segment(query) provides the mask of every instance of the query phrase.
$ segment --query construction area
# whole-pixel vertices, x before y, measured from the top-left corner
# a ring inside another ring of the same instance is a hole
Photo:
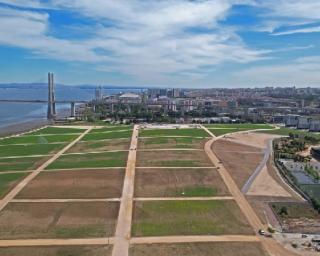
[[[277,215],[283,203],[309,206],[299,195],[287,185],[275,169],[272,162],[270,143],[277,135],[262,133],[275,127],[254,125],[233,128],[196,125],[168,125],[50,126],[15,136],[0,139],[0,256],[69,255],[141,256],[146,255],[164,256],[179,255],[206,256],[213,255],[247,256],[316,255],[314,249],[307,250],[301,245],[293,247],[290,239],[297,241],[297,237],[284,236],[281,229],[284,221],[291,223],[288,219],[282,220]],[[310,218],[318,222],[317,216],[310,213]]]

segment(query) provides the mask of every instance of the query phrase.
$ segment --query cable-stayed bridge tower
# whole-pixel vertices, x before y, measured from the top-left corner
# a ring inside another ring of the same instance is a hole
[[[55,93],[54,78],[54,74],[52,73],[48,73],[48,105],[47,114],[47,118],[51,120],[51,119],[55,119],[56,115],[56,104]]]

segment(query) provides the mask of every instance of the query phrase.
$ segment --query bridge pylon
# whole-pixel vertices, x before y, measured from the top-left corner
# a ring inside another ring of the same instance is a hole
[[[54,74],[52,73],[48,73],[48,104],[47,115],[47,119],[51,120],[56,118],[56,104],[55,93],[54,78]]]

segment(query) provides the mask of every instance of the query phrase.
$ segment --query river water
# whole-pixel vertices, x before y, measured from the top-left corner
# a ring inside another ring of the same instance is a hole
[[[15,124],[22,123],[30,121],[45,120],[46,116],[47,104],[33,103],[0,103],[0,128]],[[8,99],[31,100],[47,100],[47,85],[38,86],[0,86],[0,99]],[[85,88],[73,86],[56,86],[56,100],[90,100],[94,98],[95,92],[95,87],[89,88]],[[113,89],[103,89],[102,91],[103,95],[110,95],[122,92],[138,92],[142,89],[111,88]],[[70,109],[69,105],[57,104],[57,112],[62,109]]]

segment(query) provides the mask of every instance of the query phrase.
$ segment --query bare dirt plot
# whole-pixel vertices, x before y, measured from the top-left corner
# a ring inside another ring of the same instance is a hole
[[[186,137],[173,138],[161,137],[157,137],[155,138],[140,138],[139,141],[139,149],[150,149],[171,148],[190,148],[203,149],[204,145],[207,140],[205,139],[194,138]]]
[[[291,194],[289,193],[269,175],[267,164],[262,170],[260,173],[256,178],[252,184],[248,192],[247,191],[247,195],[262,196],[270,196],[287,197],[291,197]]]
[[[236,143],[223,140],[217,140],[213,145],[212,149],[217,156],[221,161],[226,168],[230,173],[239,187],[240,188],[242,187],[263,159],[263,154],[261,150],[257,148]]]
[[[182,235],[207,235],[238,234],[253,234],[253,231],[238,207],[234,201],[150,201],[143,202],[135,202],[134,207],[132,232],[134,236],[159,236]]]
[[[165,151],[151,151],[145,152],[141,151],[140,153],[138,150],[137,161],[137,166],[156,167],[209,167],[213,165],[208,158],[204,151],[200,150],[190,151],[167,150]]]
[[[247,132],[243,133],[238,133],[230,135],[225,136],[225,139],[229,141],[236,142],[240,144],[244,144],[246,145],[255,147],[260,148],[266,148],[267,144],[270,139],[273,139],[279,137],[278,135],[269,134],[252,132]]]
[[[0,248],[0,255],[3,256],[60,256],[93,256],[91,255],[98,256],[110,256],[111,254],[112,246],[69,246],[55,247],[20,247],[4,248]]]
[[[130,140],[129,138],[127,139],[113,139],[102,141],[97,141],[79,142],[69,150],[68,149],[67,153],[86,152],[92,152],[92,151],[96,152],[100,151],[119,150],[129,150],[130,144]]]
[[[11,203],[0,212],[0,239],[22,239],[45,238],[83,238],[98,237],[113,236],[118,212],[119,204],[115,202],[88,202],[84,203]]]
[[[264,250],[260,244],[256,242],[245,243],[235,242],[217,242],[213,243],[193,243],[171,244],[162,244],[140,245],[132,245],[130,249],[130,256],[145,256],[149,255],[158,256],[170,256],[174,255],[179,256],[240,256],[266,256],[268,255]]]
[[[124,170],[119,169],[115,170],[110,169],[106,170],[87,170],[74,171],[42,172],[32,181],[18,194],[17,198],[28,199],[66,199],[89,198],[117,198],[121,197],[124,174]]]
[[[183,197],[198,196],[214,196],[218,195],[220,196],[229,195],[228,189],[226,187],[216,169],[171,169],[136,169],[135,188],[135,197],[175,197],[179,196]]]

